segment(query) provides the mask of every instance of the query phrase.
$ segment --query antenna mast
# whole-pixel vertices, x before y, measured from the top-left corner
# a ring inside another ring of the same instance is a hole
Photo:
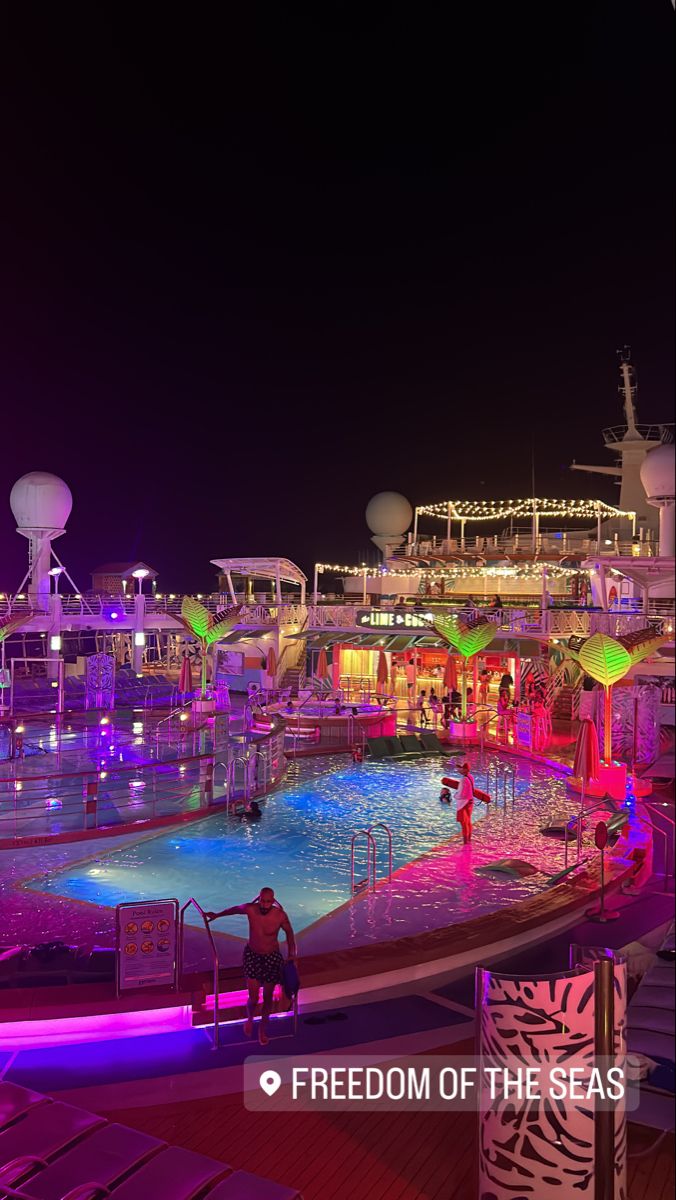
[[[616,352],[620,360],[620,369],[622,380],[618,390],[623,397],[624,408],[627,424],[627,431],[625,435],[625,440],[640,437],[636,425],[637,416],[635,402],[637,391],[636,373],[631,361],[631,346],[625,345],[623,349]]]

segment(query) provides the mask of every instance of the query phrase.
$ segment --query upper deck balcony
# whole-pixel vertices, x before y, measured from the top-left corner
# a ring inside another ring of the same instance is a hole
[[[674,426],[672,422],[667,424],[635,424],[635,434],[643,441],[657,443],[671,443],[674,439]],[[602,434],[606,445],[611,445],[627,440],[628,426],[623,425],[604,428]]]

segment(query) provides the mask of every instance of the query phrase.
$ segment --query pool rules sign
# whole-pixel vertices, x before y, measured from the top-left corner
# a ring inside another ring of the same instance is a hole
[[[118,994],[124,990],[151,987],[177,988],[178,967],[178,902],[175,898],[141,903],[120,903],[116,908],[117,985]]]

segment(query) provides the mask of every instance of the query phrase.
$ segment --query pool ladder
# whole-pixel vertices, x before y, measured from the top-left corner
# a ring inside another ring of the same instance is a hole
[[[374,831],[383,831],[387,838],[388,852],[388,873],[387,880],[391,883],[393,863],[393,846],[391,829],[385,824],[380,822],[369,827],[355,831],[351,841],[351,896],[375,890],[377,882],[377,844],[374,835]],[[355,848],[358,841],[362,836],[366,839],[367,858],[366,877],[355,881]]]
[[[195,898],[192,897],[180,908],[178,954],[179,978],[183,974],[185,958],[185,948],[184,944],[185,932],[185,912],[189,906],[193,905],[201,917],[208,937],[212,959],[214,1000],[214,1016],[212,1046],[216,1051],[219,1047],[219,983],[220,963],[217,949],[211,928],[205,912]]]
[[[493,760],[489,765],[486,775],[486,791],[490,793],[492,783],[496,810],[502,802],[503,819],[506,815],[508,802],[513,812],[515,801],[516,770],[512,764],[497,761]]]

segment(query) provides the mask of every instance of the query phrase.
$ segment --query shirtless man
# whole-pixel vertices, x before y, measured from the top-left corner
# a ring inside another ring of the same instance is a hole
[[[263,887],[257,899],[250,903],[228,908],[219,912],[206,912],[205,916],[209,922],[224,916],[236,915],[246,915],[249,923],[249,940],[245,948],[243,959],[244,972],[248,990],[247,1017],[243,1027],[244,1036],[251,1037],[253,1030],[253,1024],[261,986],[263,990],[262,1013],[258,1036],[261,1045],[268,1045],[268,1018],[271,1010],[275,985],[282,982],[283,959],[279,948],[278,936],[281,929],[286,933],[288,958],[292,960],[296,958],[297,953],[294,933],[287,915],[275,900],[273,888]]]

